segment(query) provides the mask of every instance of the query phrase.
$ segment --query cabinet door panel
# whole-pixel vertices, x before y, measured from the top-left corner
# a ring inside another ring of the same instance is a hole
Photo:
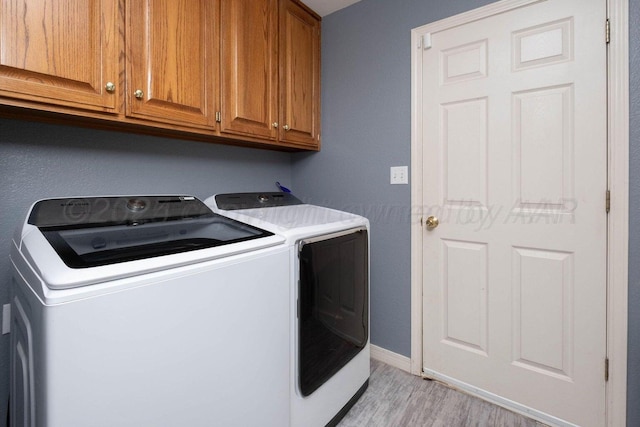
[[[111,111],[119,106],[119,91],[109,92],[104,88],[107,82],[119,83],[119,73],[118,4],[117,0],[44,0],[32,1],[0,0],[0,96],[16,98],[94,110]]]
[[[277,129],[273,125],[277,120],[277,75],[278,71],[277,60],[277,0],[226,0],[222,2],[221,18],[222,50],[221,54],[222,94],[222,132],[245,134],[272,139],[277,138]]]
[[[127,114],[134,117],[193,126],[214,127],[214,119],[217,66],[216,59],[218,37],[216,32],[218,8],[218,2],[210,0],[132,0],[127,3]],[[143,93],[138,96],[134,95],[137,90]]]
[[[280,115],[282,123],[280,137],[281,142],[316,146],[320,145],[318,138],[320,111],[320,22],[307,12],[297,3],[290,0],[282,0],[280,28],[281,84],[281,92]]]

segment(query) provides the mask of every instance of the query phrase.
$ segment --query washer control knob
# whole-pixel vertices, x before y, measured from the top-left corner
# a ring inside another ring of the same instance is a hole
[[[145,209],[146,207],[146,203],[144,200],[140,199],[129,199],[126,206],[130,211],[135,212],[139,212]]]
[[[258,196],[258,201],[262,203],[267,203],[265,202],[269,201],[269,196],[265,194],[261,194],[259,195]]]
[[[91,244],[94,250],[104,249],[107,245],[107,242],[105,238],[101,236],[97,236],[91,240]]]

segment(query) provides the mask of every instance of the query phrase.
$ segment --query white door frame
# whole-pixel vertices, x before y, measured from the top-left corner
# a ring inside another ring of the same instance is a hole
[[[609,361],[609,379],[606,385],[606,396],[607,426],[626,426],[628,288],[629,158],[629,125],[628,0],[606,0],[611,33],[608,54],[608,169],[609,189],[611,193],[611,210],[608,217],[607,316],[607,353]],[[416,28],[411,31],[412,71],[411,81],[412,85],[411,98],[412,107],[411,170],[412,187],[411,192],[412,211],[411,236],[411,374],[422,375],[422,240],[424,231],[421,225],[422,207],[422,159],[423,152],[419,137],[422,133],[421,113],[417,95],[422,93],[421,81],[422,69],[419,53],[421,36],[475,21],[528,4],[548,0],[502,0],[474,10]]]

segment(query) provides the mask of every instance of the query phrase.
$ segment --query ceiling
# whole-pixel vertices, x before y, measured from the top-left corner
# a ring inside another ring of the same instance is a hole
[[[303,0],[303,2],[321,16],[323,17],[357,2],[361,0]]]

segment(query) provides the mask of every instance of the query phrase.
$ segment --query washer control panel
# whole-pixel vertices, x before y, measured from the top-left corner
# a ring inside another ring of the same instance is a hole
[[[41,200],[37,202],[31,212],[28,223],[40,227],[79,226],[113,224],[136,225],[142,223],[199,217],[205,215],[213,215],[212,211],[198,199],[192,196],[137,196],[109,197],[85,197]]]

